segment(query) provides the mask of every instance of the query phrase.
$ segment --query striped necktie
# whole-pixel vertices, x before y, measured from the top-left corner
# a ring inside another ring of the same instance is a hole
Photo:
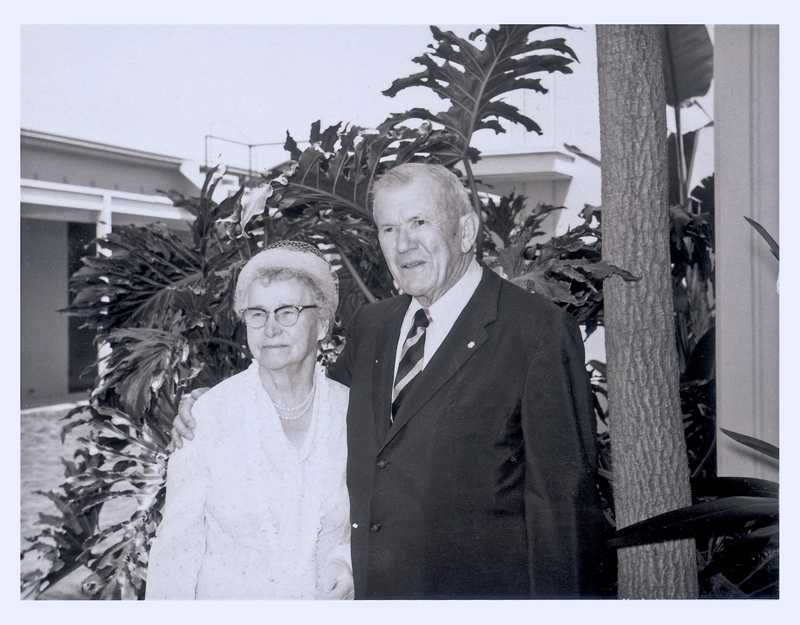
[[[425,329],[431,321],[428,311],[422,308],[415,313],[413,324],[403,345],[394,384],[392,395],[392,410],[390,419],[392,423],[402,400],[408,393],[415,377],[423,369],[423,358],[425,339]]]

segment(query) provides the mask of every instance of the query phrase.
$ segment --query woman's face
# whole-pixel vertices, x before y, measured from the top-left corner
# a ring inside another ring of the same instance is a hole
[[[315,360],[318,342],[326,336],[326,329],[315,313],[315,309],[306,309],[301,312],[295,325],[287,327],[279,324],[273,312],[282,306],[291,305],[307,306],[316,304],[310,289],[296,278],[286,280],[275,280],[266,286],[259,280],[253,281],[247,289],[246,308],[260,308],[268,312],[267,324],[261,328],[247,327],[248,345],[254,358],[263,369],[278,370],[301,364],[308,358]]]

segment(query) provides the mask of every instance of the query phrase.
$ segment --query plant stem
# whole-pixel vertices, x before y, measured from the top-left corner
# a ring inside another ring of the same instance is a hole
[[[377,301],[377,299],[371,292],[361,278],[353,265],[341,248],[337,245],[334,245],[344,265],[352,276],[354,281],[369,302],[373,303]]]
[[[716,440],[714,440],[710,446],[708,450],[701,461],[696,468],[694,472],[691,476],[692,479],[698,476],[703,467],[710,458],[712,453],[716,447]]]
[[[244,353],[244,347],[238,344],[233,341],[221,338],[208,338],[210,339],[196,341],[197,344],[203,343],[210,344],[217,344],[226,345],[231,347],[239,351]]]
[[[464,165],[470,188],[473,207],[479,218],[479,227],[476,242],[476,260],[482,260],[483,252],[483,237],[484,227],[480,199],[478,195],[477,187],[472,169],[467,156],[464,156],[462,160]]]

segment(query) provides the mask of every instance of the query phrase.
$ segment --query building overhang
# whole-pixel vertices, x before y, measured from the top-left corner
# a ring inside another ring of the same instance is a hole
[[[68,153],[72,155],[97,158],[126,163],[132,163],[171,170],[179,170],[183,162],[180,158],[85,140],[25,129],[20,130],[21,146]]]
[[[187,222],[194,221],[194,216],[187,210],[176,206],[166,197],[154,195],[146,195],[89,187],[26,179],[22,179],[20,190],[21,217],[35,219],[66,222],[95,223],[102,219],[104,214],[111,216],[112,223],[141,225],[157,220],[165,222],[185,230]]]
[[[553,181],[568,181],[572,179],[575,157],[566,152],[554,150],[494,154],[482,154],[480,160],[471,167],[476,178],[486,183]]]

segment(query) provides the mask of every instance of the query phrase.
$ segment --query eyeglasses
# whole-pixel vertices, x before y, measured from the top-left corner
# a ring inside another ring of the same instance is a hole
[[[290,327],[297,323],[300,313],[304,310],[318,308],[317,305],[302,306],[300,305],[288,305],[277,308],[273,311],[279,324],[285,327]],[[247,326],[254,329],[258,329],[265,326],[269,317],[269,311],[259,308],[249,308],[244,310],[240,313]]]

